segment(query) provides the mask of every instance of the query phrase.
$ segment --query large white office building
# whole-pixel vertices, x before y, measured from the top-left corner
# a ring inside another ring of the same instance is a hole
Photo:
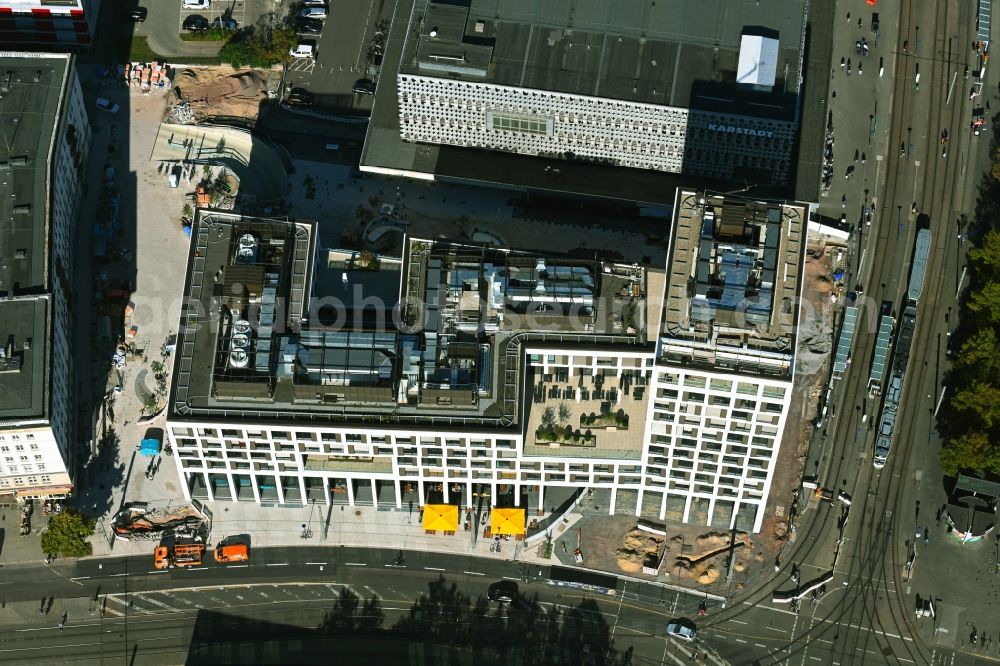
[[[312,223],[265,220],[216,211],[199,211],[194,227],[167,428],[185,493],[202,499],[256,502],[265,505],[356,504],[395,508],[432,503],[526,507],[532,515],[548,514],[574,493],[590,489],[608,493],[608,512],[759,530],[792,390],[794,327],[806,209],[802,206],[716,198],[680,193],[671,262],[663,269],[408,237],[400,259],[319,248]]]
[[[782,12],[765,14],[751,4],[738,6],[724,0],[664,2],[578,3],[563,0],[528,4],[517,0],[469,0],[465,2],[406,1],[397,9],[389,51],[392,60],[383,74],[362,170],[414,175],[437,162],[436,153],[420,146],[450,146],[673,173],[723,180],[739,180],[781,187],[789,181],[797,135],[806,17],[805,2],[785,2]],[[387,105],[396,105],[399,138],[417,148],[389,148]],[[409,166],[401,167],[404,156],[412,153]]]
[[[73,327],[70,313],[74,259],[74,241],[81,185],[91,140],[91,131],[72,57],[64,54],[0,54],[0,126],[11,129],[0,149],[0,494],[24,499],[65,497],[73,488],[71,475],[74,458]]]

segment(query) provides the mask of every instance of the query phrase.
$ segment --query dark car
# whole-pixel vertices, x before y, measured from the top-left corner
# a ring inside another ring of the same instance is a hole
[[[296,33],[315,34],[319,34],[322,32],[323,24],[323,20],[300,17],[296,20],[295,27]]]
[[[293,88],[290,92],[286,102],[291,106],[309,107],[313,105],[315,100],[314,94],[303,88]]]
[[[490,585],[488,589],[487,596],[490,601],[509,603],[513,601],[517,596],[518,592],[517,584],[513,581],[507,580],[501,580]]]
[[[352,89],[355,94],[375,95],[376,85],[371,79],[360,79],[354,82]]]
[[[135,22],[143,22],[146,20],[148,12],[147,8],[143,7],[137,7],[130,10],[125,13],[125,19]]]
[[[230,17],[216,17],[211,24],[211,29],[219,29],[231,31],[236,31],[238,28],[238,23]]]
[[[189,31],[200,31],[207,30],[210,24],[206,17],[199,15],[190,15],[183,21],[183,29]]]

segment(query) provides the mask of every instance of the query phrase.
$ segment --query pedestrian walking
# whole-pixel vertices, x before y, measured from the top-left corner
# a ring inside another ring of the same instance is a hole
[[[866,154],[863,152],[862,151],[861,158],[861,163],[864,165],[866,162]]]
[[[845,57],[842,57],[840,63],[840,67],[843,69],[845,67],[846,61]]]
[[[859,159],[860,153],[859,149],[856,149],[854,156],[854,162],[857,162]]]
[[[929,528],[925,525],[924,532],[924,543],[926,547],[929,543]]]
[[[846,17],[847,22],[850,22],[851,18],[851,13],[849,12],[847,12]]]
[[[863,73],[863,70],[862,63],[859,59],[858,66],[858,74],[860,77]]]

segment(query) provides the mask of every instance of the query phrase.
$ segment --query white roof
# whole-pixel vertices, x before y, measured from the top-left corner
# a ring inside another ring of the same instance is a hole
[[[778,59],[779,41],[775,39],[756,35],[747,35],[742,35],[737,75],[737,84],[772,87],[774,86]]]

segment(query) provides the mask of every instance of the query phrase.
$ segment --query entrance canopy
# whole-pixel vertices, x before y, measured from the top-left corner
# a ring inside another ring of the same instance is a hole
[[[456,531],[458,523],[458,508],[456,505],[444,504],[428,504],[423,507],[423,527],[425,531]]]
[[[525,534],[526,517],[524,508],[494,508],[491,512],[491,533],[494,535],[512,535],[516,536]]]

